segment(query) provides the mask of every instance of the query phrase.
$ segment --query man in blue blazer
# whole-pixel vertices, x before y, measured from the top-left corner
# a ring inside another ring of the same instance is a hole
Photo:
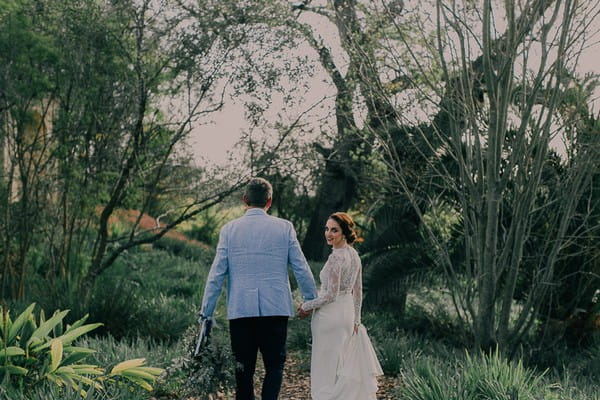
[[[216,254],[207,279],[202,303],[201,318],[212,318],[224,280],[227,276],[227,316],[229,323],[232,351],[242,368],[236,370],[236,400],[254,400],[253,380],[258,350],[261,352],[266,371],[262,389],[262,400],[277,400],[283,376],[283,370],[286,354],[287,321],[289,317],[294,315],[287,265],[291,267],[305,301],[317,297],[317,292],[313,276],[301,249],[291,222],[266,214],[272,203],[272,185],[263,178],[252,178],[246,187],[243,200],[247,208],[245,215],[228,223],[221,229]]]

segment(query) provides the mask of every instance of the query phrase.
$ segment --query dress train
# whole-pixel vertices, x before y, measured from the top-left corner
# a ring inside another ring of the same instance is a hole
[[[342,294],[335,301],[320,308],[314,313],[312,323],[313,340],[311,370],[311,392],[312,400],[375,400],[377,389],[377,376],[383,374],[375,352],[364,326],[360,324],[357,333],[353,335],[354,319],[354,304],[351,294]]]

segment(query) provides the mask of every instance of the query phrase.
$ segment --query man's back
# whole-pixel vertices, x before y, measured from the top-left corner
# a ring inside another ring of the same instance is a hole
[[[263,400],[276,400],[280,389],[286,353],[287,319],[294,314],[288,276],[288,263],[292,269],[305,300],[314,299],[317,294],[313,276],[301,250],[292,225],[289,221],[269,216],[265,213],[272,204],[272,185],[263,178],[253,178],[248,182],[243,198],[247,210],[245,215],[225,225],[221,230],[216,254],[207,279],[200,318],[212,318],[225,277],[228,281],[227,296],[227,315],[229,323],[232,351],[241,368],[236,368],[236,400],[255,400],[253,379],[258,351],[261,352],[266,371],[261,394]]]
[[[263,209],[251,208],[241,217],[228,223],[222,228],[216,255],[208,280],[203,307],[212,316],[212,304],[215,300],[214,295],[218,295],[217,285],[220,289],[223,277],[228,276],[227,298],[227,309],[228,319],[259,316],[294,316],[288,274],[288,263],[292,268],[305,298],[314,297],[314,280],[301,251],[292,224],[288,221],[267,215]]]

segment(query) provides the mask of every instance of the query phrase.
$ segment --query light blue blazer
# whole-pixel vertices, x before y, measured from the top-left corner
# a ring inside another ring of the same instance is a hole
[[[215,257],[208,275],[203,297],[201,313],[207,317],[212,317],[225,278],[227,278],[227,319],[262,316],[294,316],[288,272],[288,265],[290,265],[305,301],[317,298],[317,291],[312,273],[298,243],[295,230],[289,221],[268,215],[263,209],[251,208],[246,211],[245,215],[228,223],[221,229]]]

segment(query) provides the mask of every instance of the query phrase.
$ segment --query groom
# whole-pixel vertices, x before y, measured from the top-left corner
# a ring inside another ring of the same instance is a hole
[[[315,298],[317,294],[313,276],[299,245],[294,228],[289,221],[270,216],[266,212],[272,204],[272,185],[263,178],[252,178],[247,186],[243,198],[247,210],[245,215],[226,224],[221,230],[216,254],[207,279],[202,303],[201,318],[212,318],[224,279],[227,278],[227,310],[233,355],[243,368],[236,370],[236,400],[254,400],[253,377],[259,349],[261,353],[266,371],[262,388],[262,400],[276,400],[280,391],[286,354],[287,318],[294,315],[288,273],[288,264],[290,265],[305,301]]]

